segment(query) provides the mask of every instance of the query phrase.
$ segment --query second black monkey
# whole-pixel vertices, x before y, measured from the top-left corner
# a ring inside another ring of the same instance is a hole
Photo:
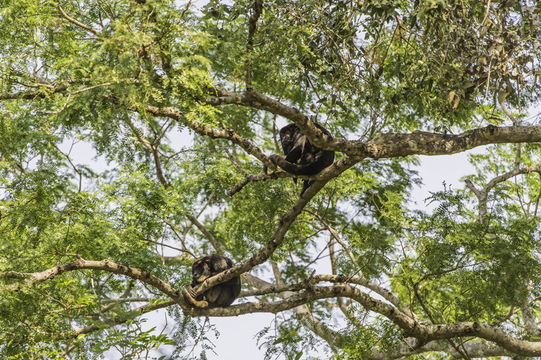
[[[324,169],[331,165],[334,161],[335,155],[333,151],[320,149],[320,148],[311,144],[306,135],[304,135],[296,124],[288,124],[280,130],[280,138],[286,161],[294,166],[281,162],[279,166],[288,172],[297,175],[316,175]],[[314,181],[305,180],[301,192],[301,196]],[[332,138],[331,133],[319,124],[314,123],[315,126],[328,136]],[[297,179],[294,177],[295,184]]]

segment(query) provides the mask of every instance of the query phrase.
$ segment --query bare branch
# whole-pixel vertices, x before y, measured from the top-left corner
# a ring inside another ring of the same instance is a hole
[[[225,90],[217,90],[218,98],[207,100],[210,105],[233,104],[239,104],[270,112],[284,117],[295,123],[308,138],[311,143],[323,149],[341,152],[361,160],[367,157],[376,159],[397,157],[411,155],[443,155],[461,152],[483,145],[503,143],[541,142],[541,126],[523,126],[497,127],[492,125],[467,131],[459,135],[434,133],[419,131],[408,134],[381,134],[366,142],[346,140],[335,138],[331,139],[314,125],[307,115],[296,109],[255,91],[250,91],[243,95],[229,92]]]
[[[273,172],[269,174],[261,173],[256,175],[254,174],[246,174],[243,180],[227,191],[227,195],[232,196],[241,190],[246,185],[251,182],[262,181],[271,179],[275,179],[279,177],[284,177],[289,176],[286,172],[281,171],[279,172]]]
[[[467,186],[474,194],[477,198],[479,202],[479,222],[483,223],[486,217],[487,209],[486,205],[488,194],[492,188],[499,184],[508,180],[509,179],[518,175],[531,173],[536,172],[541,173],[541,163],[538,163],[537,165],[520,168],[517,166],[512,170],[505,173],[501,175],[497,176],[490,180],[488,184],[482,189],[477,189],[473,183],[468,179],[464,180]]]
[[[245,82],[247,91],[252,91],[251,72],[250,66],[251,62],[251,58],[253,50],[253,38],[256,31],[257,26],[257,22],[262,12],[263,6],[263,0],[255,0],[254,5],[253,12],[248,21],[248,26],[249,30],[246,48],[245,73]]]
[[[126,122],[140,143],[150,150],[153,156],[154,161],[156,169],[156,175],[158,179],[164,188],[168,188],[169,184],[164,175],[159,157],[158,147],[157,149],[156,141],[152,142],[147,139],[142,133],[131,121],[132,120],[127,119]]]
[[[306,135],[311,143],[323,149],[343,152],[347,154],[353,153],[353,149],[350,141],[334,138],[332,139],[315,126],[308,116],[297,109],[284,104],[267,96],[252,90],[243,95],[233,93],[223,90],[218,90],[218,97],[207,101],[210,105],[230,104],[234,103],[262,110],[268,111],[276,115],[282,116],[292,121],[299,126],[300,130]]]
[[[67,20],[73,24],[90,32],[95,35],[99,35],[99,32],[95,29],[88,25],[84,24],[77,20],[71,17],[64,11],[62,7],[61,7],[59,3],[57,7],[62,17],[63,17]]]
[[[424,132],[416,132],[409,134],[382,134],[370,141],[362,145],[365,149],[367,156],[375,159],[411,155],[440,155],[457,153],[483,145],[504,143],[541,142],[541,126],[498,127],[490,125],[486,127],[470,130],[458,135],[432,133]]]
[[[468,322],[445,324],[429,324],[418,322],[392,305],[380,300],[376,299],[352,286],[342,283],[331,286],[313,286],[311,281],[301,283],[306,290],[297,292],[285,300],[269,303],[247,303],[224,308],[200,309],[187,308],[179,292],[166,283],[148,273],[141,270],[114,263],[108,260],[94,261],[79,259],[77,261],[57,266],[45,271],[33,273],[8,272],[0,273],[1,277],[11,279],[26,279],[30,283],[50,279],[64,272],[85,269],[103,270],[118,274],[122,274],[141,281],[158,289],[169,296],[172,300],[163,304],[147,305],[138,311],[150,310],[171,305],[175,303],[181,305],[187,314],[194,316],[237,316],[243,314],[257,312],[265,312],[278,313],[320,299],[343,297],[351,298],[361,304],[365,309],[381,314],[405,331],[407,335],[427,342],[464,336],[481,338],[495,343],[510,352],[525,356],[541,356],[541,343],[516,339],[496,327],[486,324],[474,322]],[[313,277],[319,281],[339,281],[345,277],[331,275]],[[93,331],[94,327],[79,329],[79,333]],[[295,285],[287,287],[294,290]]]
[[[200,230],[213,246],[217,253],[222,254],[223,254],[223,250],[221,249],[220,245],[215,237],[206,228],[197,218],[190,214],[186,214],[186,215],[192,224],[193,224]]]
[[[313,144],[321,148],[341,152],[347,154],[357,162],[368,157],[376,159],[399,157],[410,155],[445,155],[465,151],[483,145],[505,143],[528,143],[541,142],[541,126],[525,126],[497,127],[492,125],[482,128],[473,129],[457,135],[425,132],[420,131],[408,134],[381,134],[366,142],[330,138],[315,126],[307,116],[296,109],[271,98],[253,91],[243,94],[230,93],[224,90],[211,90],[218,93],[218,97],[205,102],[215,106],[228,103],[248,106],[283,116],[297,124],[303,132]],[[187,126],[199,134],[213,138],[220,138],[227,139],[240,146],[248,153],[254,156],[269,168],[275,169],[274,163],[257,147],[238,135],[231,129],[218,130],[184,117],[181,111],[172,107],[158,107],[147,105],[144,110],[155,116],[162,116],[174,119]],[[33,91],[0,95],[0,100],[7,99],[33,99],[37,97],[45,97],[45,91]],[[66,88],[56,87],[52,92],[63,92]]]

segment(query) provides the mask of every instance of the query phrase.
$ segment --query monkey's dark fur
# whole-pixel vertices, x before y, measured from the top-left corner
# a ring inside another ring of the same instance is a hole
[[[296,165],[290,166],[286,163],[281,162],[279,166],[288,172],[297,175],[316,175],[324,169],[331,165],[334,161],[335,155],[333,151],[327,150],[323,150],[311,144],[306,136],[301,131],[296,124],[290,124],[280,129],[280,139],[286,162]],[[305,191],[314,181],[305,180],[301,192],[301,196]],[[332,138],[331,133],[320,125],[314,123],[315,126],[328,136]],[[295,184],[297,179],[294,177]]]
[[[183,295],[187,301],[196,307],[203,308],[228,307],[238,296],[241,289],[241,285],[240,276],[235,277],[226,282],[217,285],[209,289],[199,296],[195,297],[194,287],[201,283],[208,278],[232,267],[234,263],[228,258],[221,255],[214,254],[196,260],[192,266],[192,281],[191,286],[186,286],[183,290]]]

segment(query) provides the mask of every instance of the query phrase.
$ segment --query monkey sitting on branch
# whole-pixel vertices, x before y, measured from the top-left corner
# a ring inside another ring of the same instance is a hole
[[[223,283],[216,285],[209,289],[199,296],[195,296],[195,287],[203,282],[207,279],[232,267],[234,263],[228,258],[221,255],[214,254],[196,260],[192,266],[192,283],[183,289],[183,295],[187,302],[198,308],[205,308],[226,307],[232,304],[239,294],[241,289],[241,285],[240,276],[237,276]]]

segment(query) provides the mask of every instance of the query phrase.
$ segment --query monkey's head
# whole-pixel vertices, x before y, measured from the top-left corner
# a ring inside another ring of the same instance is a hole
[[[232,266],[232,262],[227,258],[223,256],[217,255],[211,255],[199,259],[193,263],[192,268],[192,286],[203,282],[208,278],[221,272],[226,270]]]
[[[192,277],[193,283],[197,283],[197,284],[202,282],[206,279],[211,276],[210,265],[209,260],[208,262],[206,257],[196,261],[192,266]]]
[[[289,152],[294,145],[297,141],[297,140],[302,134],[299,129],[295,124],[289,124],[281,129],[280,132],[280,137],[282,145],[284,148],[284,152]]]

